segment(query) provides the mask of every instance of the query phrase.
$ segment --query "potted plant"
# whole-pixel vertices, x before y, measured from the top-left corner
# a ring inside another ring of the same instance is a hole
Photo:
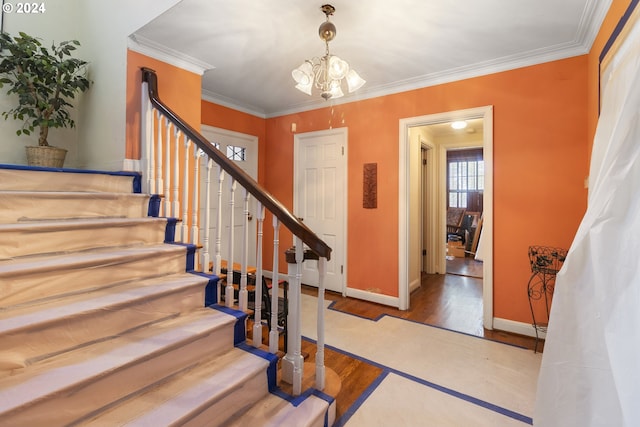
[[[0,89],[5,85],[9,87],[7,94],[15,94],[18,98],[18,105],[1,115],[6,119],[11,118],[24,122],[21,128],[17,131],[18,135],[29,135],[38,128],[39,135],[37,147],[27,147],[27,158],[29,165],[62,167],[66,150],[50,146],[47,139],[50,128],[66,127],[71,128],[76,127],[69,111],[73,106],[70,102],[79,93],[87,90],[92,82],[87,77],[87,62],[71,57],[72,53],[81,44],[76,40],[64,41],[58,45],[52,44],[50,49],[43,46],[39,39],[20,32],[18,36],[12,37],[6,33],[0,33]]]

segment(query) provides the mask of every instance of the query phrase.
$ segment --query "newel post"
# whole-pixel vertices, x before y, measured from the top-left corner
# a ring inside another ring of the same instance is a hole
[[[287,383],[292,384],[293,388],[292,394],[295,396],[301,395],[301,391],[303,372],[303,364],[304,360],[301,351],[301,287],[302,265],[304,258],[303,243],[299,237],[295,237],[295,246],[286,251],[286,259],[288,266],[289,288],[287,323],[287,333],[286,354],[282,361],[282,380]]]
[[[285,252],[288,267],[289,287],[287,326],[287,333],[286,354],[282,361],[282,381],[293,385],[293,395],[297,396],[301,394],[304,360],[301,350],[301,294],[302,264],[304,260],[311,259],[318,260],[318,256],[310,250],[304,250],[302,240],[296,236],[295,241],[295,246]],[[321,386],[324,387],[324,366],[322,359],[321,366]]]

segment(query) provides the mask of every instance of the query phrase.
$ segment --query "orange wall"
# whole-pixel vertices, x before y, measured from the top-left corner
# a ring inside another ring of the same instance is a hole
[[[296,122],[298,133],[345,126],[349,129],[348,168],[348,286],[357,289],[380,288],[385,295],[398,296],[398,139],[399,119],[490,105],[494,106],[494,301],[496,317],[528,322],[530,317],[525,289],[530,273],[527,255],[528,246],[533,244],[569,247],[586,206],[587,146],[586,118],[587,56],[573,58],[363,101],[274,118],[267,120],[267,164],[277,164],[278,168],[268,168],[265,186],[288,206],[292,206],[293,138],[291,123]],[[378,209],[362,209],[362,164],[371,162],[379,163]]]
[[[127,58],[127,99],[126,118],[127,122],[126,129],[126,159],[140,159],[140,120],[141,98],[141,67],[151,68],[158,73],[158,90],[160,99],[179,115],[190,125],[196,129],[200,129],[201,107],[200,103],[201,95],[201,76],[196,74],[154,59],[133,51],[128,51]]]

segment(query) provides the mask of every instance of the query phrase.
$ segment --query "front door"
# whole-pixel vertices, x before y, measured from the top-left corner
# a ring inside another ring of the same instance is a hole
[[[298,134],[294,138],[294,156],[295,160],[294,173],[294,213],[313,231],[332,248],[331,258],[327,265],[325,284],[327,290],[343,293],[346,274],[346,197],[347,193],[346,166],[347,128]],[[317,261],[308,260],[303,263],[302,283],[318,287]]]
[[[208,126],[201,125],[201,134],[212,143],[230,159],[253,178],[257,181],[258,147],[258,137]],[[234,200],[234,251],[233,258],[234,262],[242,262],[242,243],[244,219],[244,202],[242,189],[237,185]],[[218,178],[217,167],[214,163],[211,175],[211,192],[210,225],[209,230],[212,250],[211,254],[212,258],[215,243],[218,194]],[[256,233],[255,208],[256,204],[254,198],[249,198],[249,228],[248,251],[248,265],[255,266],[256,261]],[[221,251],[222,259],[228,259],[229,255],[229,224],[228,209],[223,209]],[[223,208],[228,207],[230,200],[229,175],[224,177],[222,204]],[[201,175],[200,185],[204,190],[204,171]],[[201,219],[205,208],[201,205]]]

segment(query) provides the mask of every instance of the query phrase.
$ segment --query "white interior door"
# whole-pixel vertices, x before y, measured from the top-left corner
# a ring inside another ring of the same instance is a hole
[[[332,248],[331,258],[327,266],[325,285],[327,290],[343,293],[346,274],[346,197],[347,193],[346,174],[347,128],[299,134],[294,136],[294,175],[294,212],[297,217],[302,218],[303,222]],[[303,263],[302,283],[309,285],[318,286],[317,262],[309,260]]]
[[[230,159],[253,178],[257,180],[258,150],[258,137],[208,126],[202,124],[201,133]],[[237,185],[234,200],[234,251],[233,258],[234,262],[242,262],[242,244],[244,217],[244,203],[243,190]],[[223,185],[222,234],[221,254],[223,259],[229,259],[229,212],[228,208],[230,201],[229,178],[226,174]],[[209,229],[212,251],[215,244],[218,195],[218,181],[217,167],[214,163],[211,175],[211,201],[210,216],[211,220]],[[248,251],[248,265],[256,266],[256,232],[255,209],[256,203],[254,199],[249,198],[249,228]],[[204,189],[205,173],[200,173],[201,188]],[[204,214],[204,206],[201,206],[200,211],[201,219]]]

